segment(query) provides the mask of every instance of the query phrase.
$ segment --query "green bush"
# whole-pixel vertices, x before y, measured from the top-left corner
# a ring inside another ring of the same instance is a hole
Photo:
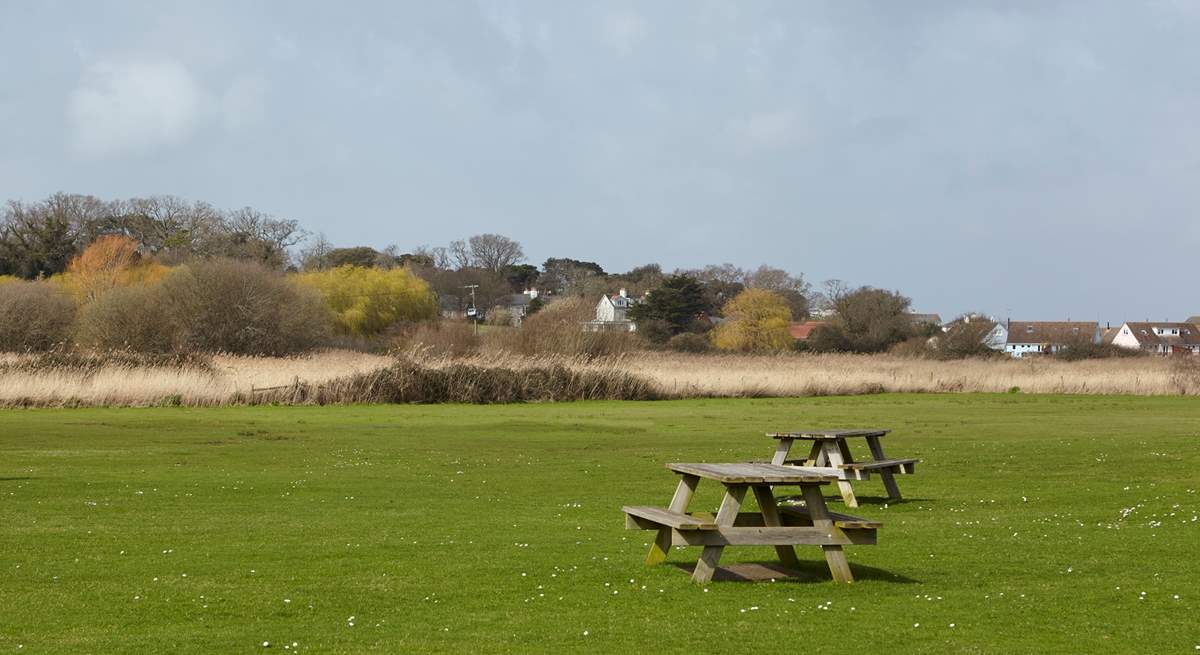
[[[69,341],[75,313],[75,303],[57,286],[44,281],[11,281],[0,285],[0,351],[20,352],[44,351],[63,346]]]
[[[666,345],[668,349],[679,352],[696,353],[701,353],[708,352],[713,348],[710,340],[706,335],[688,332],[675,335],[669,339]]]

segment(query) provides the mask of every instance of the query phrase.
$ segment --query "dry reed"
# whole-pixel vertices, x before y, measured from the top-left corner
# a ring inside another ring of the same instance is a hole
[[[300,403],[455,400],[481,402],[611,397],[734,397],[835,395],[889,392],[1006,392],[1082,394],[1200,395],[1200,361],[1190,359],[1135,358],[1066,362],[1043,359],[934,361],[878,355],[801,355],[755,356],[636,352],[613,357],[547,355],[533,356],[502,352],[455,357],[410,351],[404,356],[414,367],[397,367],[393,357],[335,350],[288,358],[216,356],[205,362],[160,362],[157,366],[119,360],[107,363],[31,365],[29,355],[0,355],[0,406],[145,406],[162,404],[207,405],[271,402]],[[412,390],[442,384],[448,391],[421,395]],[[451,372],[425,375],[424,370]]]

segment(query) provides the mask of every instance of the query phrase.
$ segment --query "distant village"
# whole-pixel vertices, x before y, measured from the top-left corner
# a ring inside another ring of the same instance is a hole
[[[1113,346],[1160,356],[1200,355],[1200,315],[1192,316],[1183,321],[1132,321],[1101,326],[1098,321],[1032,321],[966,316],[946,322],[939,314],[909,313],[914,328],[935,332],[947,332],[959,321],[986,320],[995,324],[981,340],[987,347],[1016,359],[1051,355],[1082,341]],[[609,331],[636,332],[637,324],[628,318],[628,311],[642,299],[628,296],[625,288],[613,294],[602,294],[596,305],[594,319],[583,324],[582,329],[589,331]],[[791,323],[789,331],[796,342],[805,342],[833,317],[831,310],[816,309],[809,320]],[[519,325],[532,303],[539,299],[539,292],[534,288],[521,293],[512,295],[499,307],[509,311],[514,325]],[[720,323],[721,317],[711,317],[712,322]]]

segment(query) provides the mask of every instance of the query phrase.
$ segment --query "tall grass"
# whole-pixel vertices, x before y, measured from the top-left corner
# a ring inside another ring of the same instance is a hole
[[[141,358],[132,356],[0,355],[0,406],[127,405],[185,404],[198,406],[241,403],[436,402],[505,402],[599,398],[655,398],[841,395],[887,392],[1003,392],[1087,394],[1200,395],[1200,359],[1152,357],[1065,362],[1047,359],[938,361],[878,355],[796,354],[769,356],[711,355],[659,352],[635,352],[612,356],[566,355],[526,355],[511,351],[478,351],[459,356],[420,349],[407,351],[397,357],[335,350],[288,358],[246,357],[219,355],[208,358]]]

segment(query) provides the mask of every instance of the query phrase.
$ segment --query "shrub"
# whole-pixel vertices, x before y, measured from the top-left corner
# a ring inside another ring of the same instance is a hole
[[[652,320],[645,320],[637,323],[638,328],[637,333],[642,339],[650,344],[657,345],[662,345],[667,343],[675,334],[672,325],[666,321],[654,319]]]
[[[539,367],[516,369],[459,364],[443,367],[427,367],[405,360],[384,369],[361,373],[320,385],[300,385],[288,390],[289,402],[342,403],[429,403],[442,402],[497,403],[607,399],[634,400],[651,400],[659,396],[650,382],[627,372],[616,370],[574,370],[563,366]]]
[[[666,344],[668,349],[679,352],[694,353],[703,353],[711,350],[712,345],[708,337],[702,334],[687,332],[678,334],[670,338]]]
[[[835,317],[831,322],[817,329],[810,339],[810,347],[818,352],[847,351],[867,353],[882,352],[892,345],[913,336],[913,326],[907,313],[911,301],[898,293],[867,287],[862,287],[854,291],[839,295],[834,301]]]
[[[317,289],[334,315],[337,328],[341,333],[357,335],[379,334],[397,322],[435,319],[437,312],[436,301],[427,283],[403,267],[386,270],[350,265],[345,265],[329,270],[301,274],[298,278],[300,282]]]
[[[16,352],[25,351],[45,351],[62,345],[68,342],[75,312],[75,306],[72,300],[55,285],[44,281],[17,281],[0,284],[0,350]]]
[[[290,281],[281,273],[252,262],[231,260],[209,260],[174,269],[162,282],[163,306],[174,325],[176,347],[189,351],[268,355],[290,354],[315,347],[328,338],[331,330],[331,317],[318,292]]]
[[[784,351],[791,347],[793,341],[789,329],[792,313],[787,301],[779,295],[764,289],[748,289],[741,292],[724,306],[723,310],[726,320],[715,328],[713,334],[714,345],[723,350],[764,353]]]
[[[513,324],[514,316],[512,311],[504,308],[498,308],[488,312],[486,319],[487,324],[493,326],[500,326],[511,327]]]
[[[171,312],[165,305],[163,292],[159,285],[112,288],[80,308],[76,334],[79,344],[96,350],[129,350],[142,353],[168,353],[177,350],[176,338],[178,330]]]

